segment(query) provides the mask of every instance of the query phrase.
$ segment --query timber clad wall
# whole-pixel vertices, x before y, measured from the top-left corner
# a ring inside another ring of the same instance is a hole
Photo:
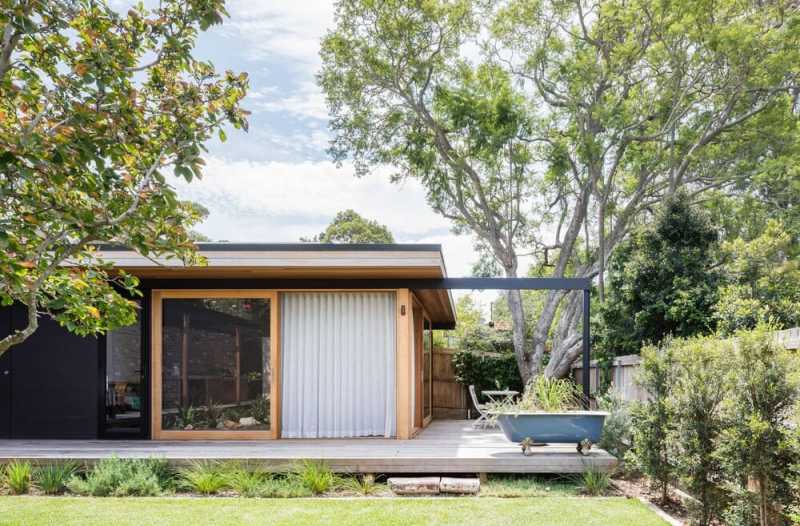
[[[452,363],[452,357],[459,350],[434,347],[433,352],[433,419],[463,419],[467,417],[468,400],[465,387],[455,381],[455,373]]]

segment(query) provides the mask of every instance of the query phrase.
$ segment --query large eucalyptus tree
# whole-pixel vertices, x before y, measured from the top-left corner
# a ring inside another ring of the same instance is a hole
[[[337,4],[335,26],[323,40],[320,81],[328,99],[334,135],[330,152],[337,161],[352,156],[361,174],[379,163],[396,166],[395,178],[416,177],[427,187],[430,206],[454,222],[456,230],[474,233],[509,277],[518,275],[520,254],[552,255],[552,275],[598,277],[599,297],[604,298],[603,273],[610,253],[651,207],[683,187],[694,198],[709,190],[745,184],[760,162],[795,139],[800,55],[800,15],[795,1],[515,0],[484,2],[477,0],[340,0]],[[532,327],[528,327],[519,294],[508,295],[518,365],[525,381],[535,375],[564,376],[580,352],[580,296],[554,290],[548,293]]]

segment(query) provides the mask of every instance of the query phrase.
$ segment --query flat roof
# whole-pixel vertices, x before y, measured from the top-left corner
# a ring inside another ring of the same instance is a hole
[[[177,259],[168,257],[146,257],[125,246],[104,244],[96,245],[98,258],[141,278],[144,284],[151,283],[160,288],[179,288],[199,281],[224,285],[244,281],[252,283],[279,280],[290,280],[295,284],[305,282],[310,289],[315,281],[342,282],[357,279],[373,283],[394,279],[440,279],[448,277],[440,244],[342,244],[320,243],[256,243],[196,242],[199,254],[205,258],[207,265],[187,266]],[[433,322],[443,327],[455,324],[455,305],[450,291],[442,289],[418,293]]]
[[[252,252],[295,251],[368,251],[388,251],[441,252],[441,244],[418,244],[408,243],[376,244],[312,243],[258,243],[196,242],[197,247],[202,251],[215,252],[219,251]],[[106,252],[131,251],[129,247],[107,244],[99,244],[95,246],[101,251]]]

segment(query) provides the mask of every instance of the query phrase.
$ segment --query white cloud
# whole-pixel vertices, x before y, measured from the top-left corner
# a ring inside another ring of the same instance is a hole
[[[324,95],[316,82],[309,80],[299,81],[293,88],[281,90],[274,86],[260,89],[254,93],[248,94],[248,98],[253,101],[251,109],[277,113],[283,113],[299,117],[328,120],[328,113]]]
[[[269,1],[233,0],[226,4],[232,18],[226,21],[223,29],[243,42],[242,50],[253,59],[274,58],[285,58],[300,62],[298,66],[302,68],[310,64],[316,66],[319,62],[319,42],[326,30],[333,22],[333,3],[328,0],[273,0]]]
[[[400,184],[391,184],[389,178],[390,168],[377,170],[362,178],[356,178],[350,163],[338,168],[331,162],[258,162],[245,160],[233,161],[211,156],[207,161],[204,179],[189,184],[176,180],[176,186],[182,197],[198,201],[208,207],[211,213],[201,230],[212,238],[236,241],[297,241],[299,237],[317,234],[338,211],[349,208],[385,224],[394,232],[398,241],[417,241],[428,236],[447,234],[449,223],[427,207],[424,190],[416,181],[410,180]]]

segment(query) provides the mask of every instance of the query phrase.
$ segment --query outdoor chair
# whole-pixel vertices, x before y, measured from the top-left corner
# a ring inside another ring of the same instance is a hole
[[[476,429],[488,427],[491,425],[487,411],[487,406],[484,404],[480,404],[476,392],[474,385],[469,385],[469,390],[473,405],[479,413],[479,417],[473,422],[472,427]]]

